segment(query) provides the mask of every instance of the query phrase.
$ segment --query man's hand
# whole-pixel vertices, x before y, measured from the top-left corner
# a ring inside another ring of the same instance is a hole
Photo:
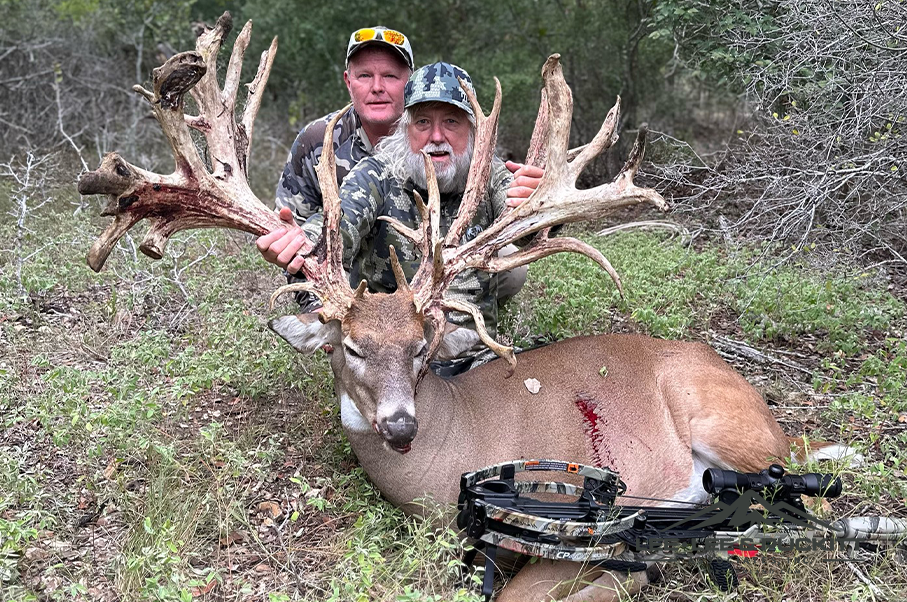
[[[303,256],[312,250],[313,245],[300,226],[296,224],[290,208],[280,208],[279,215],[280,220],[286,223],[286,227],[275,230],[257,239],[256,245],[266,261],[284,268],[291,274],[295,274],[303,266]]]
[[[507,161],[505,165],[513,174],[514,178],[507,191],[507,199],[506,203],[508,207],[517,207],[535,191],[544,175],[544,170],[538,167]]]

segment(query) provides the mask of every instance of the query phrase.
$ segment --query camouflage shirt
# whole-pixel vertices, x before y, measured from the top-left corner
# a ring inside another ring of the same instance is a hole
[[[344,241],[344,264],[350,275],[350,282],[355,287],[363,278],[372,292],[392,292],[397,288],[389,257],[389,246],[393,244],[406,276],[411,279],[419,267],[421,257],[414,245],[377,216],[394,217],[410,228],[416,228],[421,220],[413,198],[413,181],[402,182],[387,173],[384,164],[373,156],[358,163],[341,186],[340,195],[343,214],[341,228]],[[489,335],[495,336],[497,321],[497,279],[487,272],[470,270],[459,275],[446,293],[445,298],[471,302],[481,309]],[[470,241],[492,223],[506,208],[506,191],[513,177],[502,162],[496,158],[492,170],[488,196],[482,201],[471,224],[466,230],[460,243]],[[444,236],[456,217],[463,193],[441,194],[440,231]],[[323,219],[322,213],[310,218],[302,227],[313,240],[320,236]],[[471,316],[453,311],[447,318],[452,322],[474,328]],[[415,188],[427,202],[427,191]]]
[[[337,112],[334,112],[307,125],[298,135],[293,145],[284,170],[279,181],[276,194],[276,209],[287,207],[291,209],[297,222],[301,223],[314,214],[322,211],[323,198],[316,174],[315,168],[321,156],[324,136],[327,125]],[[364,132],[357,113],[352,109],[343,116],[335,127],[333,141],[336,160],[338,186],[358,162],[372,154],[373,146]]]

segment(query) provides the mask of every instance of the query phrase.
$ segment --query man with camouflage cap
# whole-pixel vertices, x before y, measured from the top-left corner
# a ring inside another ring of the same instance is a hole
[[[462,78],[470,88],[472,81],[463,69],[447,63],[435,63],[421,68],[411,76],[405,87],[404,110],[396,130],[378,144],[374,155],[361,161],[344,180],[340,193],[343,216],[341,227],[345,245],[344,262],[350,272],[350,282],[357,283],[364,278],[372,292],[392,292],[397,287],[389,259],[389,246],[394,245],[406,276],[411,278],[418,269],[420,258],[412,243],[378,217],[389,216],[415,228],[420,218],[413,199],[414,190],[427,199],[422,149],[432,158],[441,194],[441,235],[445,233],[454,221],[464,192],[474,146],[475,120],[472,109],[457,79]],[[476,236],[509,206],[516,206],[536,188],[542,175],[541,169],[523,167],[516,186],[510,186],[514,179],[502,160],[494,158],[487,193],[462,241],[466,242]],[[497,323],[498,279],[486,272],[468,271],[458,277],[447,292],[447,298],[469,300],[481,309],[489,333],[494,335]],[[270,254],[262,245],[271,234],[260,238],[259,247],[268,259],[292,272],[301,267],[301,259],[293,259],[297,251]],[[322,217],[319,213],[308,219],[303,227],[308,239],[316,240],[321,234]],[[449,319],[456,324],[471,326],[471,318],[464,314],[452,314]],[[298,249],[310,245],[309,240],[300,240]],[[513,191],[522,187],[518,198]]]

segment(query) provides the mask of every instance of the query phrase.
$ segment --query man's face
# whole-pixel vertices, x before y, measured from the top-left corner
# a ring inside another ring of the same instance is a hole
[[[404,88],[410,72],[400,56],[392,50],[379,47],[367,47],[360,50],[350,58],[348,69],[343,75],[355,109],[365,127],[375,126],[380,129],[393,125],[403,113]]]
[[[407,132],[411,150],[416,153],[424,149],[431,157],[436,171],[440,174],[453,168],[455,157],[463,155],[468,147],[472,125],[465,111],[449,103],[430,102],[413,106],[413,118]]]

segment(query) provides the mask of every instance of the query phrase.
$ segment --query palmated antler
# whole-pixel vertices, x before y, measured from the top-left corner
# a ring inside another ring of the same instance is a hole
[[[620,99],[610,110],[600,130],[590,143],[578,149],[568,150],[570,126],[572,115],[572,94],[564,79],[557,55],[551,55],[542,69],[544,83],[541,104],[526,163],[545,168],[545,175],[535,192],[518,207],[501,215],[477,237],[462,245],[458,244],[466,224],[471,222],[486,190],[496,135],[497,119],[500,108],[500,87],[498,83],[494,107],[486,119],[473,93],[463,85],[477,118],[476,144],[466,193],[453,226],[442,241],[435,227],[424,226],[418,234],[392,219],[387,220],[402,234],[432,252],[423,255],[422,263],[411,284],[418,307],[435,322],[443,320],[444,310],[463,311],[472,314],[482,340],[499,355],[515,365],[512,349],[494,342],[485,330],[479,309],[469,304],[444,300],[443,295],[457,275],[468,269],[478,269],[489,272],[507,271],[555,253],[569,251],[584,254],[595,261],[612,277],[622,294],[622,287],[616,271],[598,250],[579,240],[565,237],[549,238],[550,228],[559,225],[602,217],[620,208],[645,202],[667,211],[665,200],[654,190],[635,186],[633,180],[644,155],[646,128],[642,126],[628,160],[613,181],[588,190],[576,189],[576,180],[592,159],[617,142],[615,130],[619,115]],[[506,257],[498,257],[498,250],[531,234],[534,238],[518,252]],[[431,353],[441,344],[437,335]],[[426,160],[426,175],[430,174],[430,161]],[[430,200],[427,212],[432,213],[433,205]],[[431,245],[424,243],[432,234]]]
[[[159,175],[131,165],[116,153],[106,155],[97,171],[82,175],[78,186],[81,194],[108,194],[111,200],[102,213],[115,218],[89,251],[88,264],[99,272],[118,239],[145,217],[151,223],[140,249],[151,258],[162,258],[168,238],[176,232],[191,228],[226,227],[262,235],[284,226],[273,210],[268,209],[250,190],[247,173],[253,127],[277,47],[276,37],[261,57],[256,76],[249,84],[244,111],[238,123],[235,114],[243,57],[251,38],[251,21],[247,22],[234,44],[222,90],[217,81],[217,55],[233,24],[229,12],[223,13],[214,28],[204,31],[197,39],[195,51],[177,53],[152,72],[153,91],[135,85],[133,89],[147,99],[173,151],[176,166],[173,174]],[[317,169],[323,192],[336,201],[325,205],[324,235],[305,260],[302,269],[309,281],[292,287],[315,292],[323,301],[322,319],[342,318],[356,294],[361,295],[365,287],[353,292],[342,267],[342,242],[339,232],[340,209],[333,154],[326,152]],[[190,136],[190,126],[205,135],[209,165],[201,158]],[[184,115],[184,96],[191,92],[200,112],[196,116]],[[332,132],[345,110],[338,113],[325,132],[325,147],[332,149]]]
[[[140,247],[141,252],[155,259],[162,258],[168,238],[179,230],[206,227],[227,227],[261,235],[282,226],[279,220],[252,192],[248,184],[247,171],[253,127],[277,47],[277,37],[261,56],[256,76],[249,85],[245,107],[240,122],[235,121],[236,100],[243,56],[251,38],[251,21],[246,24],[235,42],[222,91],[217,82],[216,58],[225,38],[232,28],[232,17],[226,11],[212,28],[202,33],[197,39],[196,50],[177,54],[152,71],[153,91],[137,85],[132,89],[147,99],[172,149],[176,165],[173,173],[165,175],[156,174],[131,165],[116,153],[106,154],[98,170],[82,175],[78,187],[81,195],[108,194],[111,200],[101,214],[113,216],[114,220],[93,245],[88,254],[88,264],[96,271],[100,270],[119,238],[144,217],[151,225]],[[201,132],[206,139],[210,169],[199,155],[189,131],[189,126]],[[184,115],[184,96],[190,91],[200,109],[197,116]]]

